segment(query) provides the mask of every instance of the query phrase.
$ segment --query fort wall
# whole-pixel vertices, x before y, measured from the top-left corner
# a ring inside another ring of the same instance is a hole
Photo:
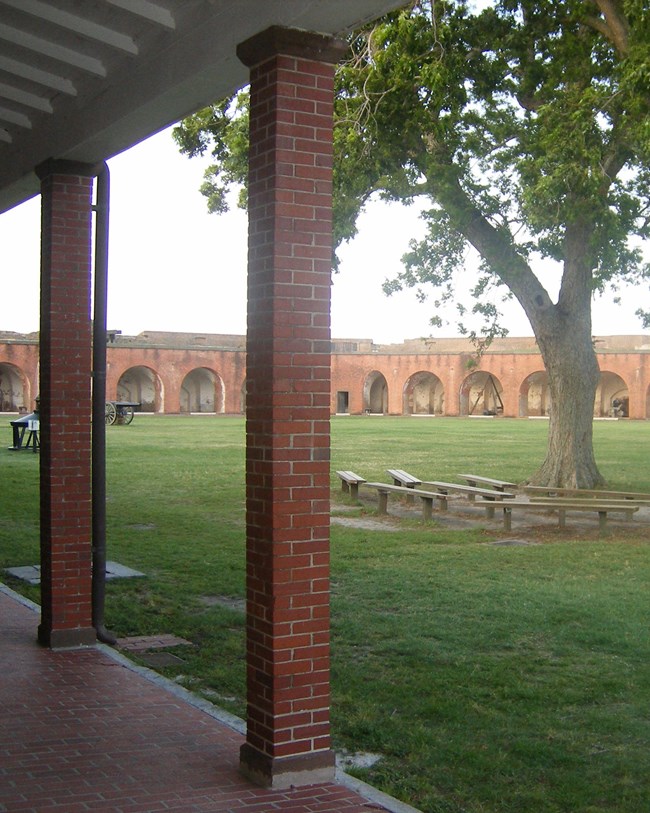
[[[498,338],[479,359],[470,341],[462,338],[409,340],[399,344],[374,344],[371,339],[335,339],[332,343],[331,412],[347,414],[424,415],[493,415],[507,417],[546,417],[550,408],[545,370],[533,337]],[[141,404],[142,411],[173,414],[195,412],[241,414],[245,409],[246,373],[245,337],[233,335],[147,332],[132,337],[109,332],[107,348],[107,400],[130,401]],[[596,417],[626,417],[643,420],[650,417],[650,335],[596,337],[595,344],[601,377],[593,412]],[[31,411],[38,390],[39,334],[0,333],[0,412]]]

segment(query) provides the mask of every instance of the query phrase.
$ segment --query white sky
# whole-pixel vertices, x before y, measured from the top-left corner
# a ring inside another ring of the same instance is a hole
[[[208,215],[204,198],[198,191],[208,160],[190,159],[179,154],[168,129],[111,160],[111,209],[109,263],[108,327],[132,336],[146,330],[244,334],[246,329],[246,214],[235,208],[227,215]],[[381,344],[432,335],[452,336],[458,333],[453,322],[440,330],[429,325],[433,304],[418,302],[412,290],[386,298],[381,289],[382,281],[397,274],[410,239],[421,235],[423,227],[415,209],[379,203],[372,204],[360,220],[359,235],[339,252],[342,267],[334,279],[332,299],[332,335],[336,338],[370,338]],[[3,293],[0,299],[0,329],[25,333],[38,330],[40,199],[36,198],[0,216],[0,255],[2,259]],[[593,333],[597,335],[636,334],[643,332],[634,311],[649,301],[648,291],[622,291],[623,305],[617,307],[609,296],[594,303]],[[533,335],[518,303],[511,304],[505,322],[512,336]]]

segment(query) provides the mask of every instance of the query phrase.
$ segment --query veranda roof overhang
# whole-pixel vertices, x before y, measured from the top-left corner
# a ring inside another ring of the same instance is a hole
[[[0,213],[39,193],[39,183],[33,168],[51,158],[98,164],[189,114],[247,84],[248,71],[236,56],[236,45],[274,24],[337,36],[404,3],[393,0],[0,0]]]

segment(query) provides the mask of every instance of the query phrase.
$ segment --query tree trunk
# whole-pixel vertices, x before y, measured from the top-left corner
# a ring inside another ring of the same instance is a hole
[[[595,488],[605,483],[597,467],[593,451],[593,414],[596,388],[599,382],[600,373],[590,333],[590,318],[586,326],[578,320],[566,329],[560,329],[538,340],[548,375],[551,401],[547,456],[542,465],[529,480],[531,484],[547,486],[578,488]]]
[[[431,184],[430,194],[442,205],[454,226],[477,250],[521,304],[528,317],[538,343],[548,376],[551,403],[547,456],[541,467],[529,478],[529,483],[546,486],[577,488],[593,488],[605,484],[596,464],[593,449],[593,409],[600,373],[592,341],[591,310],[594,259],[591,249],[595,227],[588,201],[576,199],[574,217],[565,224],[563,249],[564,267],[558,301],[555,305],[527,262],[515,249],[507,233],[494,227],[469,198],[453,173],[441,172]]]

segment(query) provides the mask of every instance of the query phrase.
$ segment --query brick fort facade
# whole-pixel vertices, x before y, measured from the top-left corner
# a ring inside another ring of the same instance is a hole
[[[371,339],[334,339],[332,345],[331,414],[437,415],[442,416],[489,415],[508,417],[546,417],[550,408],[546,374],[534,337],[499,339],[478,359],[470,342],[461,338],[412,339],[399,344],[375,344]],[[142,412],[174,414],[193,413],[243,414],[246,403],[246,337],[236,335],[144,332],[134,337],[109,332],[107,346],[107,400],[139,402]],[[650,418],[650,335],[596,337],[594,341],[601,375],[594,407],[594,418]],[[0,412],[31,412],[39,389],[39,335],[0,332]]]

